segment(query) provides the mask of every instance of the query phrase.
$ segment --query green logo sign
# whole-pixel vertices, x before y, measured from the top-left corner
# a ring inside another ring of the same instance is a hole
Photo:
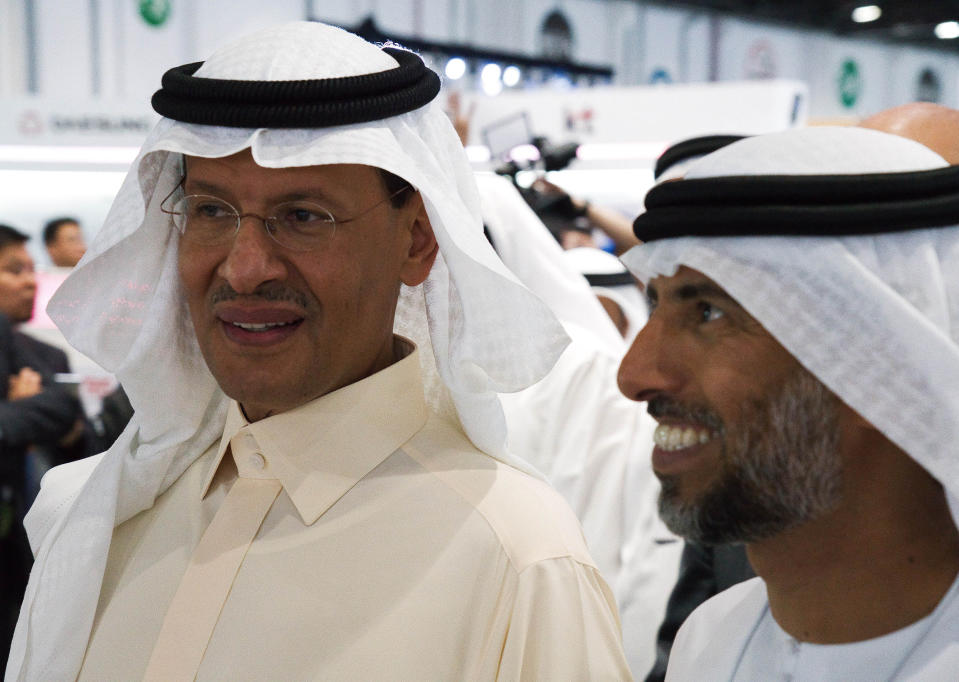
[[[856,61],[852,59],[846,59],[841,64],[838,82],[839,95],[842,105],[847,108],[852,108],[856,103],[861,93],[862,87],[862,81],[858,65]]]
[[[148,25],[155,27],[162,26],[168,19],[170,15],[172,7],[172,0],[139,0],[139,14]]]

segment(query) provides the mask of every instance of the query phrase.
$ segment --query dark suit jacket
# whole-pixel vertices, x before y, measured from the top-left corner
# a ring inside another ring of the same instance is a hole
[[[62,351],[13,331],[5,316],[0,315],[0,382],[0,443],[0,478],[22,474],[22,459],[25,448],[34,444],[54,444],[68,432],[83,414],[78,400],[52,382],[52,375],[64,367],[69,371],[65,355]],[[7,401],[6,379],[26,366],[38,371],[44,377],[44,390],[33,397],[15,401]]]
[[[27,334],[17,331],[13,331],[13,338],[14,348],[21,366],[28,366],[39,372],[46,379],[52,379],[53,375],[59,373],[70,373],[71,369],[65,352],[59,348],[43,342]]]
[[[747,559],[745,545],[724,545],[709,547],[687,542],[682,553],[679,576],[667,604],[666,614],[658,632],[655,665],[646,678],[646,682],[664,682],[669,654],[674,639],[683,622],[701,603],[732,586],[756,576]]]
[[[7,318],[0,313],[0,670],[4,667],[20,604],[26,585],[32,558],[26,536],[19,519],[24,502],[25,464],[27,448],[38,444],[55,443],[72,428],[81,411],[80,403],[67,392],[52,382],[52,373],[68,370],[66,356],[59,350],[13,331]],[[26,365],[43,375],[44,390],[32,397],[8,402],[8,377],[19,372]]]

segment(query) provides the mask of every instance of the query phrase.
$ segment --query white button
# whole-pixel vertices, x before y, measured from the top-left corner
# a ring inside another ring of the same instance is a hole
[[[266,459],[262,454],[258,453],[251,453],[248,457],[248,464],[254,469],[262,471],[266,466]]]

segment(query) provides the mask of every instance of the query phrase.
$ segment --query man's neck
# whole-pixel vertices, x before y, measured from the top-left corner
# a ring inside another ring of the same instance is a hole
[[[334,391],[373,375],[391,366],[411,353],[416,348],[411,342],[395,334],[391,334],[388,344],[384,345],[380,353],[372,359],[370,363],[364,366],[355,373],[339,377],[339,381],[331,384],[318,394],[305,397],[294,402],[280,403],[262,403],[239,400],[240,408],[244,416],[251,423],[284,412],[294,409]]]
[[[864,477],[844,476],[843,502],[834,512],[769,539],[750,544],[746,549],[754,569],[766,582],[771,612],[780,627],[798,640],[823,644],[835,644],[866,640],[900,629],[930,614],[955,580],[959,567],[959,532],[954,524],[941,485],[906,455],[907,463],[879,455],[867,462],[872,475]]]

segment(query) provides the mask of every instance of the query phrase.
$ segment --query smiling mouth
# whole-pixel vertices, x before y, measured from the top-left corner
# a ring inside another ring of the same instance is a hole
[[[287,322],[267,323],[252,323],[230,322],[228,324],[243,330],[250,332],[264,332],[279,328],[285,327],[298,324],[300,320],[295,320]]]
[[[266,348],[275,347],[293,337],[304,321],[303,317],[294,316],[288,312],[274,312],[251,315],[233,314],[227,314],[228,319],[219,318],[219,322],[226,338],[241,346],[250,348],[257,347]]]
[[[708,443],[713,437],[713,432],[707,428],[666,424],[659,424],[654,431],[653,439],[656,446],[665,451],[673,452]]]

